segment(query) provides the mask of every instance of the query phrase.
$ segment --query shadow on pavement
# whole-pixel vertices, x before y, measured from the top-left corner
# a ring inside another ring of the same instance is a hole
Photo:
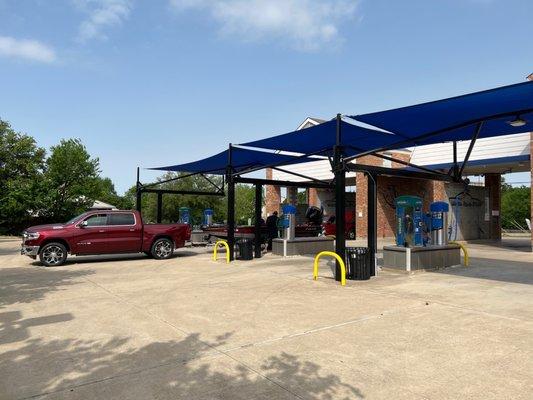
[[[47,268],[43,267],[39,268],[22,268],[4,268],[0,269],[0,308],[9,305],[17,303],[29,303],[43,299],[47,293],[65,289],[68,286],[74,285],[78,283],[75,279],[85,276],[93,274],[93,271],[71,271]]]
[[[221,353],[217,348],[224,345],[231,334],[222,335],[212,342],[201,340],[199,334],[190,334],[180,341],[155,342],[140,348],[132,348],[128,338],[113,338],[106,341],[89,341],[72,339],[46,341],[39,339],[27,340],[22,347],[2,353],[0,359],[2,378],[0,385],[0,392],[10,398],[24,398],[50,394],[54,397],[73,396],[79,398],[130,398],[141,399],[152,398],[193,399],[197,398],[252,399],[257,398],[356,399],[365,397],[356,387],[344,382],[336,375],[322,371],[320,366],[314,363],[300,360],[295,356],[284,352],[268,358],[253,368]]]
[[[527,284],[533,284],[533,263],[483,258],[470,258],[470,267],[446,268],[430,272],[459,276],[514,283]]]
[[[20,311],[10,311],[8,312],[0,312],[0,345],[22,341],[29,338],[30,336],[28,328],[36,326],[60,323],[69,321],[73,319],[72,313],[65,313],[52,315],[41,317],[23,319]]]

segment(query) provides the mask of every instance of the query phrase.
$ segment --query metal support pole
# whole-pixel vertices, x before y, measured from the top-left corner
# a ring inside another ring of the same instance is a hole
[[[263,187],[259,184],[255,184],[255,233],[254,246],[255,258],[261,258],[262,254],[261,249],[261,222],[262,200],[262,191]]]
[[[157,214],[156,219],[157,217],[157,223],[160,224],[161,222],[161,217],[163,213],[163,193],[158,193],[157,196]]]
[[[159,223],[160,224],[162,220],[162,201],[163,193],[157,193],[157,212],[156,217],[157,223]]]
[[[230,261],[234,260],[235,231],[235,183],[233,178],[232,157],[232,144],[229,144],[228,159],[228,164],[226,173],[228,189],[227,198],[227,223],[228,227],[227,234],[227,240],[230,254],[229,257]]]
[[[456,178],[458,177],[459,167],[458,168],[457,155],[457,141],[453,141],[453,177]]]
[[[463,162],[459,171],[457,178],[457,180],[460,180],[463,174],[464,169],[466,166],[468,162],[473,149],[477,139],[480,133],[483,126],[483,122],[480,122],[476,127],[475,133],[474,134],[472,138],[468,149]]]
[[[368,208],[367,213],[367,245],[369,249],[370,257],[370,276],[376,276],[376,264],[377,242],[377,176],[369,173],[367,175],[368,185],[367,196],[368,194],[367,203]]]
[[[139,182],[140,176],[140,169],[141,168],[137,167],[136,190],[136,207],[137,211],[141,212],[142,204],[141,205],[142,199],[142,194],[140,180]]]
[[[334,156],[333,165],[335,180],[335,200],[336,198],[335,215],[336,230],[335,249],[336,253],[343,259],[345,259],[345,249],[346,245],[345,240],[345,214],[346,172],[342,160],[342,153],[343,151],[341,145],[342,141],[341,132],[341,115],[337,113],[337,121],[336,144],[334,148]],[[340,264],[336,262],[335,279],[339,282],[341,279],[341,271]]]

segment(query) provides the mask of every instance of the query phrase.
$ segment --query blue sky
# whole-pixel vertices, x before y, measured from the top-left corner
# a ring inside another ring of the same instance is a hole
[[[62,138],[79,137],[101,162],[102,175],[111,177],[120,193],[135,183],[135,166],[150,167],[190,161],[225,149],[228,142],[238,143],[292,130],[307,116],[330,118],[338,112],[352,114],[400,106],[522,81],[533,71],[532,22],[533,4],[531,0],[220,0],[55,0],[0,0],[0,118],[10,121],[14,128],[34,136],[41,146],[50,147]],[[518,175],[514,180],[529,180],[525,175]],[[155,175],[142,173],[147,181]]]

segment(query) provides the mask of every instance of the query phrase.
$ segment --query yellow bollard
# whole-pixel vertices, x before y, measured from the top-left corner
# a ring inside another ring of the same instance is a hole
[[[316,255],[314,262],[313,280],[317,280],[318,278],[318,264],[320,257],[325,256],[331,256],[335,258],[339,263],[341,268],[341,285],[344,286],[346,282],[346,270],[344,262],[341,257],[337,254],[333,252],[329,251],[323,251]]]
[[[229,246],[227,242],[223,240],[220,240],[215,243],[215,245],[213,255],[213,261],[217,261],[217,250],[219,246],[219,245],[223,245],[226,249],[226,262],[229,263],[230,263],[230,251]]]
[[[468,252],[466,246],[458,242],[452,241],[450,241],[449,244],[455,244],[459,246],[463,252],[464,254],[464,262],[465,266],[469,266],[469,257]]]

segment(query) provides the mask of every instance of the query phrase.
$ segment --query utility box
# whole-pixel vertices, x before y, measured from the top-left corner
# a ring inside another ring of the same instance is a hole
[[[431,219],[431,244],[438,246],[444,246],[448,244],[448,217],[449,207],[448,203],[444,202],[435,202],[430,205]]]

